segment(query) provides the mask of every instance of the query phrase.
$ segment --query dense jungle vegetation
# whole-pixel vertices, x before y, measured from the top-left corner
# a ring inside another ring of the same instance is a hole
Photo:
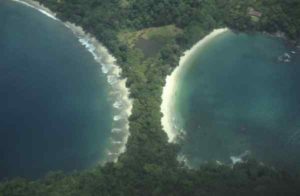
[[[123,71],[123,77],[128,78],[127,83],[134,101],[133,112],[130,118],[130,131],[131,135],[128,140],[126,153],[122,154],[117,163],[110,163],[90,170],[66,174],[62,172],[51,172],[43,178],[35,181],[19,178],[5,181],[0,184],[0,196],[27,195],[59,195],[66,196],[120,195],[137,196],[158,195],[245,195],[286,195],[300,195],[300,179],[298,175],[291,175],[261,164],[251,159],[245,163],[237,164],[232,167],[213,163],[206,164],[196,169],[189,169],[177,161],[177,156],[180,149],[180,144],[169,144],[165,133],[162,128],[160,111],[162,88],[165,83],[165,78],[178,65],[179,59],[183,52],[215,28],[228,27],[237,32],[266,32],[274,34],[282,31],[288,39],[296,43],[300,37],[300,0],[294,0],[37,0],[42,4],[54,11],[60,19],[72,22],[83,27],[86,31],[92,34],[109,49],[116,58]],[[261,17],[255,19],[247,13],[251,7],[262,13]],[[143,43],[152,45],[152,52],[143,47]]]

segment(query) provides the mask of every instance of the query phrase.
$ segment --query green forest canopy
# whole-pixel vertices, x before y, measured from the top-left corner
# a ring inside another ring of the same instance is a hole
[[[134,102],[132,114],[130,118],[130,137],[127,144],[127,152],[121,155],[117,163],[108,163],[104,166],[99,166],[90,170],[66,174],[62,172],[51,172],[43,178],[35,181],[18,178],[2,182],[0,186],[0,196],[27,195],[73,195],[139,195],[261,195],[300,195],[299,187],[300,181],[298,176],[292,176],[284,172],[260,164],[254,160],[250,160],[242,164],[237,164],[233,167],[211,163],[206,164],[196,169],[189,169],[177,161],[177,155],[180,148],[180,144],[171,144],[167,142],[167,137],[162,129],[160,120],[162,116],[160,109],[162,88],[165,82],[165,78],[178,64],[179,58],[184,51],[206,35],[215,28],[228,27],[237,32],[266,32],[271,33],[284,32],[287,38],[292,41],[298,41],[300,34],[300,0],[150,0],[37,0],[55,12],[60,19],[69,21],[81,26],[87,31],[96,36],[110,51],[117,58],[118,64],[123,68],[123,77],[127,78],[127,85],[130,89]],[[137,43],[142,38],[152,43],[157,43],[155,50],[151,55],[141,48]],[[259,11],[262,15],[254,19],[249,13],[249,7]],[[175,33],[169,33],[169,28],[176,29]]]

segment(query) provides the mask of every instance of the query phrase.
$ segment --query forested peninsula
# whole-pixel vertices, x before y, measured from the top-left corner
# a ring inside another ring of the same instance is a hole
[[[21,195],[61,195],[65,196],[84,195],[136,195],[140,196],[153,195],[287,195],[300,195],[300,177],[263,165],[252,159],[235,165],[233,167],[211,163],[206,164],[196,169],[189,169],[182,163],[178,162],[177,157],[180,150],[180,143],[169,143],[166,133],[162,129],[161,121],[162,115],[160,110],[162,90],[165,83],[165,79],[177,65],[184,51],[190,48],[198,41],[214,29],[226,27],[236,32],[257,33],[265,33],[282,37],[292,44],[297,44],[300,37],[300,0],[147,0],[36,0],[57,14],[58,18],[64,21],[68,21],[82,27],[89,33],[93,35],[110,50],[123,70],[122,77],[127,78],[127,86],[130,90],[133,101],[132,114],[129,119],[130,132],[125,153],[121,154],[117,162],[111,162],[93,169],[67,174],[60,172],[51,172],[42,179],[33,180],[18,178],[5,181],[0,184],[0,195],[6,196]]]

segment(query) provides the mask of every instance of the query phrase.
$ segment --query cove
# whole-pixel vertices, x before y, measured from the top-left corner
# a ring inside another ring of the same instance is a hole
[[[187,64],[178,77],[175,101],[175,114],[172,120],[176,128],[185,132],[182,152],[191,166],[196,167],[207,161],[218,161],[229,164],[240,160],[246,157],[252,157],[265,164],[271,165],[281,169],[294,170],[300,171],[300,93],[299,88],[300,80],[299,76],[300,70],[300,52],[298,48],[287,45],[284,40],[260,34],[238,34],[228,31],[209,41],[205,46],[198,49],[185,63]]]
[[[107,154],[106,147],[110,141],[111,132],[113,124],[113,106],[109,93],[109,85],[99,65],[88,51],[79,42],[72,32],[59,21],[54,20],[31,8],[18,3],[7,0],[1,0],[0,6],[0,111],[0,179],[16,177],[17,176],[33,178],[41,177],[49,171],[54,170],[72,171],[85,169],[95,165],[104,160]]]

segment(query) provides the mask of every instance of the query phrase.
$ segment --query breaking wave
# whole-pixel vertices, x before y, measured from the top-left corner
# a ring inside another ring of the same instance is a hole
[[[101,69],[103,73],[107,76],[107,83],[111,85],[110,91],[112,92],[109,93],[112,98],[112,103],[114,110],[113,124],[113,128],[111,132],[116,134],[121,133],[122,140],[120,140],[113,138],[110,143],[106,151],[108,161],[116,161],[121,153],[125,152],[127,140],[129,136],[129,123],[128,118],[131,114],[132,106],[132,100],[129,99],[129,90],[126,86],[126,79],[121,79],[121,69],[116,65],[116,61],[114,57],[110,55],[107,49],[102,45],[93,37],[90,35],[85,33],[82,28],[78,27],[73,24],[69,23],[65,23],[65,26],[72,30],[74,34],[78,37],[79,41],[93,56],[96,61],[101,65]],[[121,136],[115,135],[111,136],[118,138]]]
[[[11,0],[35,9],[52,19],[56,21],[62,22],[67,28],[71,30],[81,44],[83,46],[91,53],[97,63],[98,62],[101,66],[101,70],[107,76],[107,81],[111,86],[109,94],[112,100],[114,111],[114,115],[113,119],[115,122],[111,131],[113,134],[109,144],[106,150],[107,157],[104,157],[103,164],[107,161],[117,161],[119,155],[126,151],[126,146],[127,140],[129,136],[129,123],[128,118],[131,114],[132,106],[132,101],[129,97],[130,92],[126,85],[126,79],[121,78],[122,69],[116,64],[116,60],[102,44],[94,37],[87,33],[80,27],[73,24],[69,22],[63,22],[58,19],[55,14],[45,7],[37,2],[29,0]],[[122,123],[119,122],[122,120]]]

